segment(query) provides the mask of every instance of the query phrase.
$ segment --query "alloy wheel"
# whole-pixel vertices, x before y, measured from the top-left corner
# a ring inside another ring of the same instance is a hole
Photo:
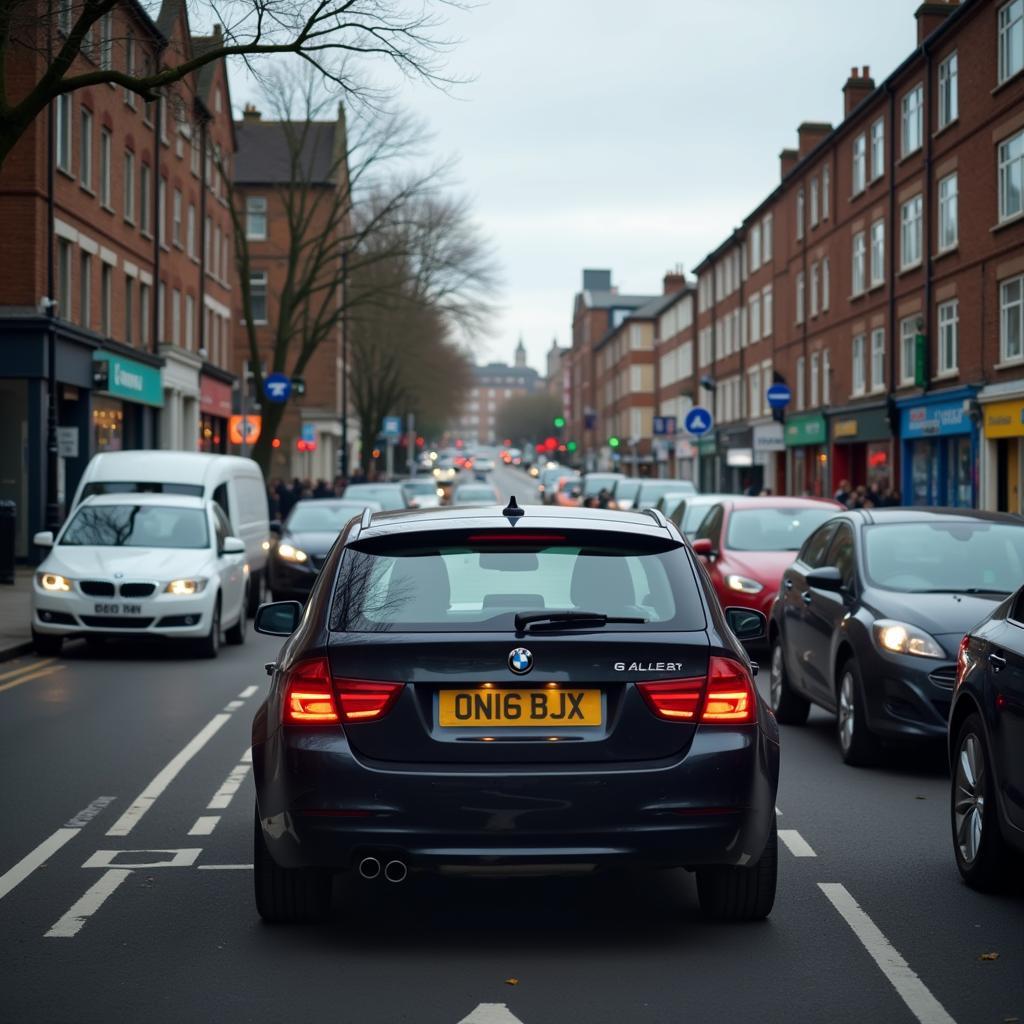
[[[839,720],[839,740],[844,751],[849,751],[852,743],[856,723],[855,716],[855,684],[852,673],[848,671],[843,674],[840,687],[838,716]]]
[[[980,739],[973,733],[968,733],[963,739],[957,758],[955,779],[954,820],[956,839],[960,854],[965,864],[972,865],[981,849],[985,796],[985,761]]]

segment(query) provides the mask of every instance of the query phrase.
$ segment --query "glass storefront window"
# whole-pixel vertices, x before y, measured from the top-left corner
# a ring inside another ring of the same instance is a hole
[[[949,467],[947,477],[947,491],[946,500],[948,504],[957,507],[972,507],[972,478],[973,466],[971,458],[971,443],[969,437],[957,437],[949,439],[948,444]]]
[[[928,505],[932,504],[933,484],[933,476],[935,463],[933,447],[933,442],[928,440],[918,440],[913,442],[911,452],[912,504],[917,505]]]
[[[223,418],[203,413],[200,417],[198,447],[200,451],[214,453],[225,453],[227,449],[227,421]]]
[[[891,486],[890,446],[888,442],[876,442],[867,444],[867,485],[879,494],[883,493]]]
[[[92,416],[94,440],[94,451],[98,453],[109,451],[119,451],[124,449],[124,409],[121,401],[103,398],[93,398]]]

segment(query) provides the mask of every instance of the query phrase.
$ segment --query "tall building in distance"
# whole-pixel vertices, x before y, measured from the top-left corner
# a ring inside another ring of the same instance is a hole
[[[456,433],[459,438],[468,443],[493,445],[499,442],[496,432],[497,412],[506,401],[542,390],[543,384],[538,372],[526,365],[526,349],[521,337],[514,353],[514,365],[495,362],[473,368],[473,383],[469,391],[462,413],[456,422]]]

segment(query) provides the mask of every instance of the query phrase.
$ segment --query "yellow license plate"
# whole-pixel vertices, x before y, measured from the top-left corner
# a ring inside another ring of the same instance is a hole
[[[443,727],[585,727],[600,726],[602,719],[601,691],[597,689],[552,688],[518,690],[493,688],[479,688],[462,690],[448,689],[440,691],[439,724]]]

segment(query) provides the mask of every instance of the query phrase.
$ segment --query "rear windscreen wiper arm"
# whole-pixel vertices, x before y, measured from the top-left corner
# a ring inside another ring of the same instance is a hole
[[[545,612],[516,613],[515,618],[515,627],[517,632],[521,632],[533,626],[555,629],[563,625],[583,627],[601,627],[607,624],[643,624],[647,619],[636,617],[609,616],[603,613],[580,611],[551,611]]]

